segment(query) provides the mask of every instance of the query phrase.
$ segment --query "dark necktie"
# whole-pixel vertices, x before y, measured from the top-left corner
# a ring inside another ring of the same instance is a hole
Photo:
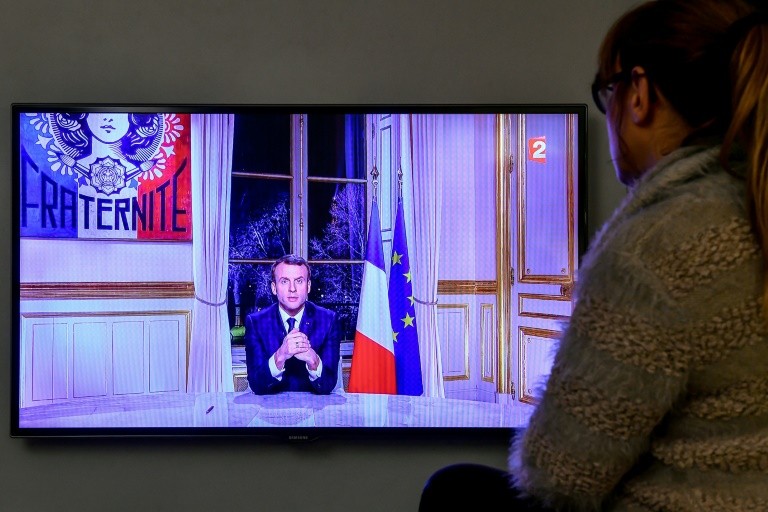
[[[288,332],[291,332],[294,328],[296,323],[296,319],[294,317],[290,317],[287,319],[288,325]]]

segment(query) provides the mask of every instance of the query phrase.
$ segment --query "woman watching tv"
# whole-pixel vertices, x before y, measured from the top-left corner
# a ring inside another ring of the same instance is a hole
[[[595,238],[582,264],[575,295],[573,314],[560,339],[552,369],[528,426],[513,434],[507,470],[463,463],[438,470],[428,481],[421,496],[420,510],[472,509],[539,510],[681,511],[768,510],[768,168],[768,7],[763,3],[735,0],[656,0],[642,3],[619,18],[602,41],[592,90],[596,107],[605,114],[611,155],[618,179],[630,188],[627,196]]]

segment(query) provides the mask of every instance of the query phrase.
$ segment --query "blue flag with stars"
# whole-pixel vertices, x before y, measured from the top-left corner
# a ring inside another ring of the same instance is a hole
[[[423,394],[423,389],[419,348],[416,324],[411,270],[409,259],[402,201],[398,200],[395,225],[393,235],[392,257],[390,271],[389,294],[390,313],[393,332],[397,390],[397,394],[404,395],[418,396]]]

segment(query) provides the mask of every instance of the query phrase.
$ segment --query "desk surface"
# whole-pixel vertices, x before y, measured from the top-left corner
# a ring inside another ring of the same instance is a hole
[[[298,392],[259,396],[248,392],[227,393],[170,393],[151,395],[77,399],[59,403],[29,407],[20,410],[20,428],[68,428],[183,427],[489,427],[518,427],[526,424],[532,409],[530,405],[515,403],[506,405],[468,400],[338,392],[323,396]]]

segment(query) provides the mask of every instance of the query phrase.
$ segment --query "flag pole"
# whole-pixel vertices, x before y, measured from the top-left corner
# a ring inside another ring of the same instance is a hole
[[[383,252],[377,195],[378,182],[380,174],[376,165],[376,147],[374,141],[372,169],[370,173],[373,187],[372,200],[365,259],[350,373],[348,391],[354,393],[397,394],[395,369],[394,342],[393,337],[387,287],[386,268]],[[372,126],[372,140],[375,140],[375,130]]]
[[[370,173],[372,177],[373,193],[372,195],[374,204],[377,204],[377,192],[378,180],[379,172],[376,165],[376,146],[375,125],[373,124],[371,125],[372,133],[371,137],[372,143],[372,151],[373,155],[372,162],[372,169]]]
[[[402,164],[398,169],[398,195],[396,216],[393,231],[391,265],[388,294],[392,328],[397,388],[397,394],[418,396],[423,394],[423,388],[413,287],[413,277],[407,241],[407,233],[403,200],[403,177]]]

